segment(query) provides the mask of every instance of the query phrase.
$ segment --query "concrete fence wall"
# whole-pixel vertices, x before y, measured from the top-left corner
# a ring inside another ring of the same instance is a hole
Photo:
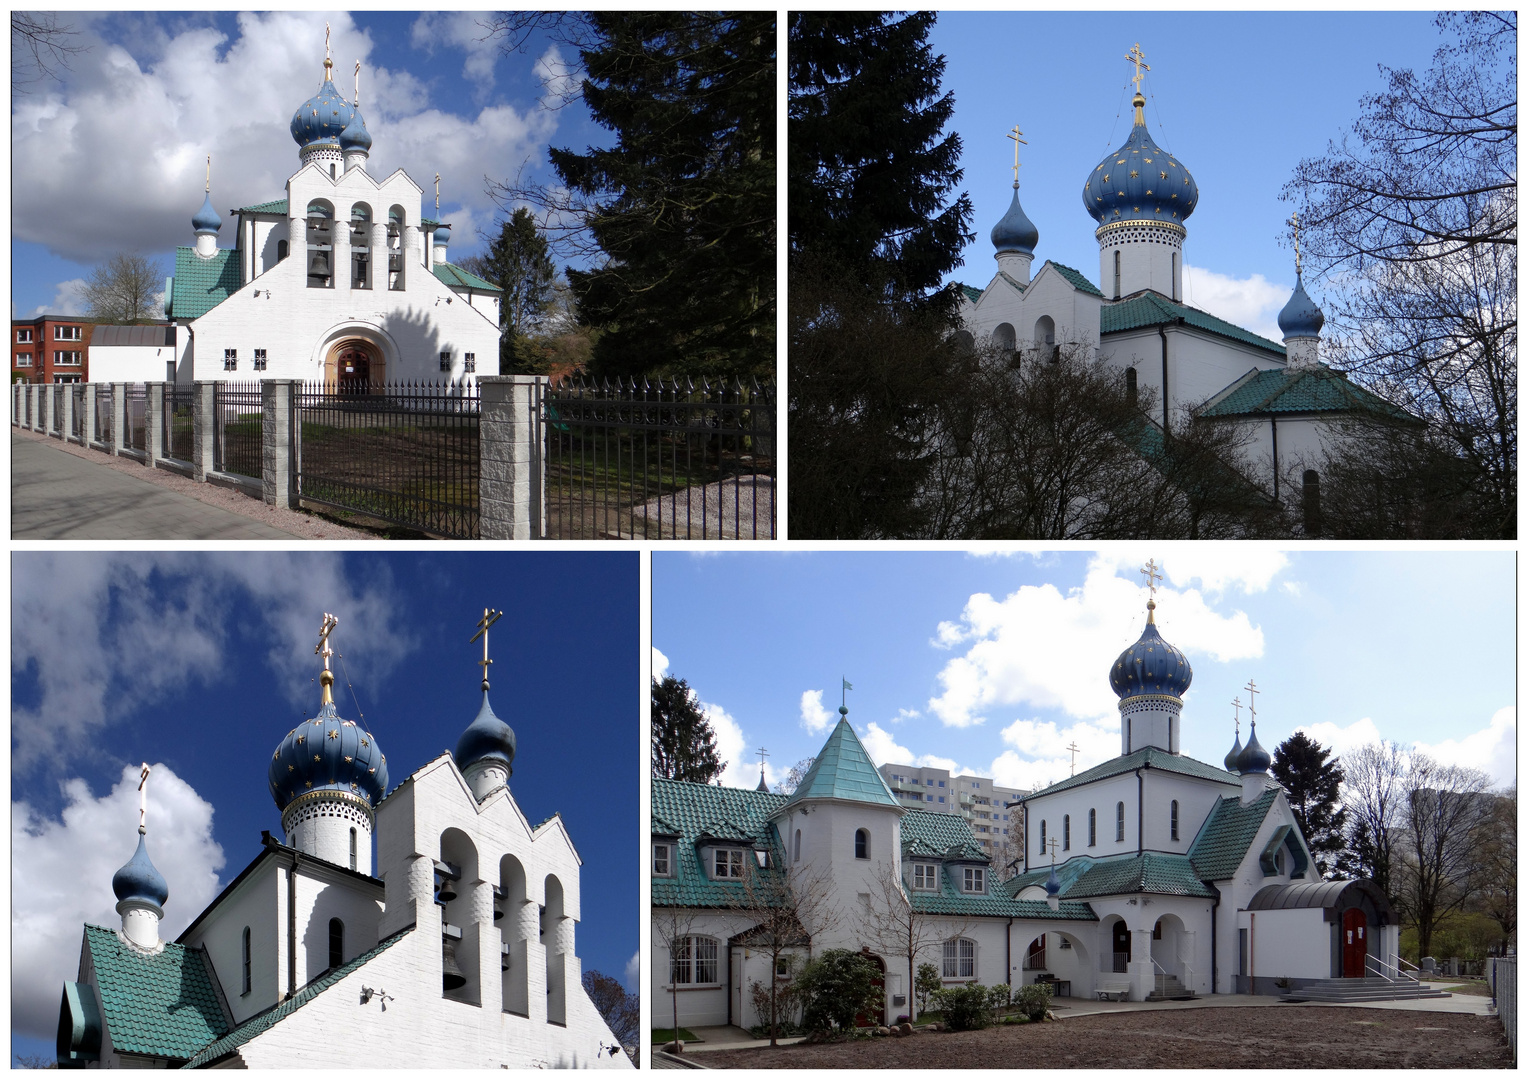
[[[479,502],[481,539],[540,539],[545,537],[545,400],[549,381],[540,375],[480,378],[481,405]],[[83,438],[74,436],[72,384],[12,384],[11,421],[14,426],[121,456],[128,440],[125,384],[83,384]],[[216,472],[216,382],[194,382],[192,462],[169,458],[162,431],[166,392],[174,383],[147,382],[146,451],[141,456],[147,468],[169,468],[201,482],[215,481],[250,488],[241,478]],[[295,509],[299,502],[292,405],[301,383],[268,379],[262,383],[261,473],[259,494],[267,504]],[[94,440],[95,418],[105,407],[111,410],[110,436],[104,441]],[[63,423],[55,424],[54,393],[63,393]]]
[[[1516,1013],[1516,957],[1493,958],[1489,963],[1489,975],[1494,1001],[1515,1061],[1517,1042]]]

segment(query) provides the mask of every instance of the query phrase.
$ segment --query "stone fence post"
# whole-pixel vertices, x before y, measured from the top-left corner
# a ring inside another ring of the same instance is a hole
[[[62,415],[62,429],[60,436],[65,443],[69,442],[73,436],[75,424],[75,415],[73,385],[64,385],[64,393]]]
[[[208,474],[216,470],[216,439],[217,435],[216,394],[216,383],[209,381],[195,381],[194,385],[194,396],[192,409],[193,431],[193,477],[198,482],[206,482]]]
[[[38,419],[40,395],[40,384],[28,384],[27,413],[27,427],[34,432],[38,430]]]
[[[481,397],[480,428],[480,538],[487,540],[542,539],[545,535],[545,401],[549,383],[547,376],[486,376],[478,380]]]
[[[60,384],[52,383],[44,385],[42,401],[42,433],[49,435],[53,433],[54,418],[56,413],[55,404],[58,389]]]
[[[82,445],[88,448],[94,443],[96,436],[97,410],[97,384],[91,383],[86,386],[83,403],[84,415],[82,422]]]
[[[145,443],[147,463],[151,468],[156,468],[159,460],[166,456],[163,437],[164,429],[164,398],[166,382],[150,382],[145,384],[146,408],[146,436]]]
[[[262,476],[263,498],[266,504],[287,508],[297,507],[292,432],[293,404],[299,383],[291,380],[267,380],[262,383]]]
[[[131,444],[131,434],[128,428],[127,391],[128,383],[112,383],[112,430],[110,444],[110,451],[113,455],[120,456],[123,448]]]

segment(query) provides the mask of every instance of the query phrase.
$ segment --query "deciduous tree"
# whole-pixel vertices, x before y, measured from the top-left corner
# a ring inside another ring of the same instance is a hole
[[[1413,754],[1402,783],[1400,804],[1397,809],[1401,848],[1397,878],[1397,894],[1403,914],[1417,929],[1421,955],[1430,955],[1433,934],[1444,918],[1463,908],[1480,880],[1482,830],[1491,817],[1490,777],[1476,769],[1439,763],[1423,754]]]
[[[628,992],[618,980],[591,969],[583,973],[582,984],[591,1002],[609,1027],[622,1048],[636,1065],[636,1049],[640,1044],[640,1000],[637,994]]]
[[[1382,741],[1360,747],[1345,755],[1342,802],[1347,816],[1350,858],[1353,871],[1372,880],[1388,897],[1395,898],[1394,866],[1397,817],[1404,794],[1403,782],[1407,769],[1406,755],[1395,742]]]
[[[1347,848],[1346,815],[1339,802],[1343,771],[1336,758],[1330,758],[1331,749],[1322,746],[1303,732],[1298,731],[1276,747],[1271,768],[1272,775],[1284,786],[1294,815],[1323,877],[1334,876],[1339,855]]]
[[[651,715],[652,776],[709,784],[725,770],[725,764],[718,756],[714,733],[686,681],[670,675],[652,684]]]
[[[962,936],[968,932],[969,924],[954,920],[949,916],[929,912],[918,902],[919,897],[908,889],[890,860],[882,860],[876,864],[864,907],[858,914],[862,940],[876,952],[905,962],[910,1017],[916,1020],[916,1012],[911,1003],[917,981],[918,959],[929,956],[948,939]]]
[[[57,13],[37,11],[25,12],[13,11],[11,15],[12,45],[12,93],[29,93],[27,85],[44,80],[56,80],[61,69],[68,69],[72,57],[90,48],[77,42],[81,33],[62,20]]]
[[[840,915],[831,881],[809,863],[787,863],[784,851],[769,851],[766,866],[747,865],[731,906],[752,925],[734,939],[768,958],[770,971],[766,1025],[771,1047],[776,1045],[783,1017],[779,1014],[781,998],[779,979],[782,958],[809,955],[813,938],[837,926]]]
[[[130,324],[139,320],[163,316],[163,268],[155,261],[141,255],[124,253],[115,255],[94,267],[83,291],[89,317],[102,322],[117,324]]]

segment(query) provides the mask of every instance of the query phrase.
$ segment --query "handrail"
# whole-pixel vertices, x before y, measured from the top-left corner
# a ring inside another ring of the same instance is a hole
[[[1373,966],[1376,976],[1391,982],[1411,981],[1419,986],[1420,982],[1419,974],[1411,974],[1396,965],[1392,965],[1380,958],[1366,953],[1365,960],[1365,968],[1366,974]],[[1408,963],[1398,956],[1397,960],[1403,964]],[[1414,971],[1421,972],[1415,965],[1410,965]],[[1393,976],[1386,973],[1387,969],[1394,972]]]

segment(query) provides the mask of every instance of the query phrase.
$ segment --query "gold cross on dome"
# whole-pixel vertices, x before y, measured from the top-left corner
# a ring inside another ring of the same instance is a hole
[[[1018,169],[1021,167],[1019,159],[1019,148],[1020,144],[1027,145],[1027,141],[1022,138],[1022,132],[1017,123],[1006,136],[1008,138],[1014,141],[1014,181],[1017,186],[1018,179]]]
[[[355,105],[359,107],[359,73],[361,69],[361,63],[358,59],[355,63]]]
[[[1163,576],[1159,571],[1153,559],[1149,559],[1147,564],[1138,571],[1145,576],[1147,580],[1148,588],[1153,600],[1157,586],[1156,582],[1161,580]]]
[[[1236,731],[1239,738],[1239,711],[1241,707],[1241,703],[1238,697],[1234,698],[1232,703],[1235,708],[1235,717]]]
[[[1301,260],[1299,244],[1299,236],[1298,213],[1294,212],[1291,217],[1290,222],[1293,228],[1293,231],[1297,277],[1300,273],[1301,269]]]
[[[1064,749],[1071,752],[1071,774],[1075,776],[1075,758],[1080,749],[1074,741]]]
[[[1250,698],[1248,706],[1250,719],[1255,725],[1255,696],[1258,691],[1255,685],[1255,680],[1249,679],[1249,683],[1244,688],[1249,692]]]
[[[1139,43],[1135,43],[1131,51],[1126,55],[1126,59],[1135,65],[1136,72],[1132,79],[1135,84],[1137,94],[1140,94],[1140,85],[1144,78],[1143,71],[1150,71],[1150,66],[1144,62],[1144,56]]]
[[[440,201],[440,182],[441,178],[439,173],[436,173],[434,178],[435,186],[435,209],[438,217]]]
[[[206,184],[205,191],[210,193],[210,163],[211,157],[209,153],[207,157]],[[1297,257],[1297,263],[1298,261],[1298,255]]]
[[[329,642],[329,636],[337,626],[338,621],[337,617],[329,613],[324,613],[319,638],[319,643],[315,650],[315,654],[320,655],[324,661],[324,669],[329,671],[329,658],[334,654]]]
[[[502,617],[504,612],[485,607],[483,616],[477,623],[478,630],[468,642],[475,642],[481,637],[483,641],[483,659],[477,663],[483,667],[483,677],[484,689],[488,688],[487,669],[493,662],[488,655],[488,629]]]

